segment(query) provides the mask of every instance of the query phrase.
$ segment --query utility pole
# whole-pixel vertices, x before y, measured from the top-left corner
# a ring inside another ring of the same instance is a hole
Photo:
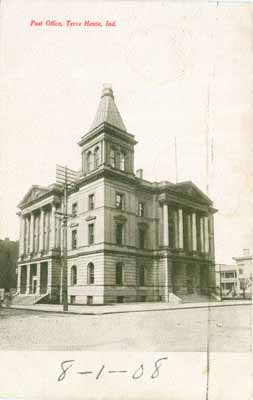
[[[62,245],[62,254],[61,277],[61,301],[63,305],[63,311],[68,311],[68,267],[67,263],[68,253],[68,243],[67,239],[68,233],[68,219],[72,217],[72,214],[68,214],[68,190],[74,187],[78,177],[77,172],[70,169],[65,166],[61,166],[57,165],[56,174],[56,180],[58,184],[62,186],[63,190],[63,212],[55,212],[60,218],[62,222],[62,238],[63,236]]]

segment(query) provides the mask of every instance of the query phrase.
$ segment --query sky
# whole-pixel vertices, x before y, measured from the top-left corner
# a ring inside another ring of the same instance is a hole
[[[252,85],[253,71],[253,4],[191,1],[142,2],[56,1],[7,0],[1,2],[0,63],[1,98],[0,177],[1,181],[0,202],[0,238],[19,239],[18,204],[33,184],[45,186],[54,182],[56,164],[65,164],[78,171],[81,167],[80,149],[77,143],[91,125],[99,103],[103,83],[112,83],[115,100],[128,131],[136,136],[138,143],[135,152],[135,169],[144,168],[144,179],[176,182],[175,157],[175,137],[177,142],[178,181],[192,180],[205,193],[207,188],[206,153],[206,138],[209,137],[209,195],[218,211],[215,217],[215,234],[216,262],[221,263],[232,263],[232,258],[241,254],[244,247],[253,250],[253,166],[252,157],[253,95]],[[100,27],[83,26],[84,21],[102,22]],[[82,26],[66,27],[67,21],[81,22]],[[106,20],[114,22],[116,26],[105,27]],[[55,26],[53,21],[61,22],[63,26]]]

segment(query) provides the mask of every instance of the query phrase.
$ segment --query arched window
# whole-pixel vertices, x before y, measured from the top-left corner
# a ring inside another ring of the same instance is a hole
[[[126,165],[126,156],[124,152],[120,151],[119,156],[120,164],[119,166],[120,170],[125,171]]]
[[[74,264],[71,269],[71,285],[76,285],[77,283],[77,268]]]
[[[87,267],[87,280],[88,284],[94,284],[95,279],[94,274],[94,264],[90,262]]]
[[[90,150],[87,154],[87,172],[90,172],[92,169],[92,154]]]
[[[100,151],[99,147],[96,147],[94,151],[94,167],[97,168],[99,166],[100,162]]]
[[[111,148],[110,153],[110,164],[114,169],[116,166],[116,153],[115,149]]]

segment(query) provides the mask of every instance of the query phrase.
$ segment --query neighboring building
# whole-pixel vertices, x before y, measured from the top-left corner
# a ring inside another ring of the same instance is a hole
[[[114,100],[113,92],[109,86],[105,86],[97,112],[91,128],[80,140],[82,167],[75,186],[68,195],[68,213],[72,215],[68,223],[68,294],[70,303],[89,304],[100,304],[116,302],[155,301],[168,301],[171,293],[179,297],[195,294],[207,294],[215,287],[214,258],[214,237],[213,216],[216,211],[211,200],[191,182],[172,183],[168,182],[150,182],[144,179],[142,170],[134,171],[134,147],[137,143],[133,135],[128,133]],[[43,301],[59,301],[61,282],[61,266],[62,242],[61,223],[58,212],[62,210],[63,193],[59,185],[55,184],[48,187],[32,186],[19,205],[21,226],[19,262],[18,271],[18,290],[21,295],[34,295],[44,297]]]
[[[9,238],[5,238],[4,240],[0,240],[0,288],[7,290],[7,291],[11,289],[16,288],[17,280],[16,272],[18,256],[18,242],[9,240]]]
[[[221,298],[222,297],[232,297],[236,296],[239,292],[239,285],[236,265],[218,264],[216,264],[216,281],[217,291]]]
[[[224,297],[252,297],[252,287],[253,265],[253,257],[250,253],[250,249],[243,249],[243,255],[239,257],[232,257],[237,263],[233,265],[219,264],[216,265],[216,286],[220,288],[220,294]]]

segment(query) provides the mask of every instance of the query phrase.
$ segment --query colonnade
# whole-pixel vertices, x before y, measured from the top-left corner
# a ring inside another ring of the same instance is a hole
[[[54,203],[50,204],[50,205],[38,208],[36,210],[20,215],[20,247],[19,254],[20,256],[25,255],[46,252],[49,250],[57,248],[60,246],[60,223],[59,218],[56,218],[56,205]]]
[[[213,233],[213,216],[202,213],[192,212],[186,211],[181,208],[173,208],[172,216],[173,220],[169,222],[170,218],[169,217],[170,205],[165,203],[163,206],[163,245],[170,248],[175,248],[181,250],[186,250],[186,245],[183,238],[187,238],[187,250],[193,252],[198,252],[207,254],[212,251]],[[174,240],[171,244],[170,237],[170,229],[174,229]],[[197,218],[199,221],[197,224]]]

